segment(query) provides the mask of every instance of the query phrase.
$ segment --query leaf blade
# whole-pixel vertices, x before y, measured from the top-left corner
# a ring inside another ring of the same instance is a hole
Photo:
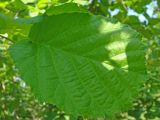
[[[94,116],[111,116],[116,113],[127,109],[130,105],[134,96],[138,93],[138,89],[140,86],[145,75],[145,56],[144,50],[140,41],[140,37],[137,32],[126,26],[119,23],[114,24],[102,17],[83,13],[72,13],[68,14],[64,14],[48,17],[40,23],[38,23],[33,26],[29,36],[32,42],[29,50],[24,48],[22,43],[18,43],[14,46],[11,47],[11,53],[21,71],[27,71],[26,75],[22,74],[24,78],[31,86],[39,97],[46,101],[57,105],[64,110],[75,115]],[[28,65],[24,61],[21,65],[19,61],[25,60],[31,61],[30,67],[34,64],[34,71],[33,75],[29,69],[28,71]],[[22,51],[26,51],[23,54],[18,51],[17,44]],[[33,56],[32,60],[31,60],[25,56]],[[27,41],[23,41],[27,43],[25,48],[29,47]],[[141,58],[138,62],[137,58]],[[129,67],[122,68],[127,65]],[[129,89],[130,94],[127,93]],[[119,46],[116,49],[115,46]],[[125,100],[126,103],[122,102]]]

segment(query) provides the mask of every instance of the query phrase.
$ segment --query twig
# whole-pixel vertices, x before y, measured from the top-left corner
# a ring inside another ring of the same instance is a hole
[[[127,7],[124,2],[123,0],[120,0],[120,2],[125,10],[128,11]]]
[[[0,35],[0,37],[5,39],[13,43],[15,42],[11,39],[2,35]]]

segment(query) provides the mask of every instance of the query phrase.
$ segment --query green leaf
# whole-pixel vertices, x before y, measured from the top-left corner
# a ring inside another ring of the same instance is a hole
[[[29,4],[36,3],[38,1],[36,0],[20,0],[25,4]]]
[[[51,8],[46,11],[46,14],[50,16],[51,15],[56,15],[66,13],[76,13],[74,12],[86,13],[87,11],[84,7],[80,6],[79,6],[75,3],[67,3],[60,5],[51,7]]]
[[[18,32],[19,32],[25,35],[28,35],[28,33],[32,24],[37,23],[41,21],[42,21],[43,17],[44,16],[39,16],[31,18],[19,18],[15,19],[13,18],[0,13],[0,34],[7,33],[12,34]]]
[[[34,25],[31,30],[29,36],[30,40],[23,40],[10,47],[10,52],[23,78],[32,88],[35,94],[39,99],[56,105],[61,109],[75,116],[82,115],[86,117],[88,116],[99,117],[111,116],[118,112],[126,110],[131,106],[133,99],[138,93],[139,88],[142,84],[146,76],[145,61],[145,55],[144,48],[140,40],[141,38],[137,32],[129,27],[120,23],[113,23],[101,16],[96,16],[85,13],[70,13],[68,14],[64,14],[48,16],[41,22]]]

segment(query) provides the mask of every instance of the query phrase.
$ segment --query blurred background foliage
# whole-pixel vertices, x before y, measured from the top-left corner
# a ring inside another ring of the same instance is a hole
[[[14,43],[15,42],[21,39],[26,38],[31,25],[35,22],[41,19],[41,15],[45,13],[45,11],[51,7],[54,9],[54,6],[68,2],[73,2],[82,5],[92,13],[109,17],[121,22],[129,25],[140,33],[143,37],[143,42],[146,46],[147,53],[146,57],[147,61],[148,79],[142,87],[139,95],[133,103],[133,107],[128,111],[123,112],[116,115],[114,119],[117,120],[160,120],[160,0],[0,0],[0,120],[64,120],[75,119],[73,116],[67,115],[62,111],[57,108],[56,106],[38,101],[34,96],[31,91],[32,91],[24,82],[20,77],[16,68],[8,52],[8,48],[12,43],[14,39]],[[79,117],[78,120],[83,120],[86,118]]]

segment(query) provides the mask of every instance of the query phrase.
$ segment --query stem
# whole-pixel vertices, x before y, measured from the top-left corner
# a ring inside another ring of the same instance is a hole
[[[0,37],[5,39],[13,43],[15,42],[11,39],[2,35],[0,35]]]

